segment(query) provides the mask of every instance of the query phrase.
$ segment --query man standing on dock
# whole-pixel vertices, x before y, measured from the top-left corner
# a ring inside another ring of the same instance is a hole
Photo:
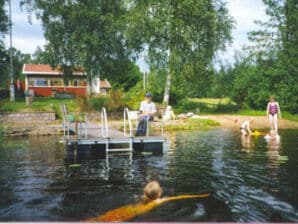
[[[154,117],[154,115],[156,112],[157,111],[154,102],[152,102],[152,96],[150,93],[146,93],[145,96],[145,100],[141,102],[140,110],[141,116],[140,122],[139,122],[136,134],[136,136],[145,136],[147,133],[147,126],[149,121],[153,121]]]

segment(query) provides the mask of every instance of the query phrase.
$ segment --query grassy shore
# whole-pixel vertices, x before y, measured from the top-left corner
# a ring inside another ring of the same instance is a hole
[[[203,130],[201,129],[206,130],[212,127],[215,127],[220,125],[220,123],[209,119],[190,119],[192,118],[185,120],[175,120],[164,124],[164,130],[167,131],[174,131],[193,130],[199,130],[197,129]]]
[[[177,113],[195,112],[199,111],[203,115],[233,115],[256,116],[266,116],[266,110],[240,109],[230,98],[188,98],[183,102],[179,104],[175,107]],[[298,114],[292,114],[286,111],[282,111],[282,117],[287,120],[294,121],[298,122]]]
[[[25,98],[16,98],[16,102],[10,102],[9,99],[5,99],[0,101],[0,111],[5,112],[22,112],[41,111],[48,111],[55,112],[58,107],[59,109],[61,104],[65,104],[69,107],[71,108],[75,108],[76,104],[74,100],[72,99],[55,99],[51,97],[36,97],[33,102],[32,105],[26,105]]]
[[[26,105],[25,98],[17,98],[15,102],[10,102],[9,99],[1,100],[0,103],[0,112],[20,112],[43,111],[47,111],[54,112],[60,115],[60,104],[66,104],[69,111],[73,112],[78,110],[77,100],[73,99],[55,99],[51,97],[35,97],[32,105]],[[223,108],[230,105],[235,106],[235,104],[228,98],[194,98],[190,99],[185,99],[191,103],[185,106],[192,106],[187,108],[180,107],[178,112],[199,112],[195,109],[199,109],[200,114],[207,115],[211,114],[222,115],[235,115],[258,116],[265,116],[266,114],[265,110],[250,110],[228,111],[220,111],[213,112],[212,110],[219,105],[223,106]],[[283,111],[282,110],[283,119],[294,121],[298,121],[298,114],[293,114]],[[186,127],[193,128],[193,126],[207,125],[203,120],[203,124],[196,124],[194,121],[194,124],[178,124],[183,126],[182,129]],[[174,128],[176,127],[169,127],[169,129]],[[204,112],[204,108],[208,110]],[[209,125],[212,125],[211,122]]]
[[[256,110],[241,110],[238,112],[234,114],[238,115],[253,116],[266,116],[266,111],[262,110],[264,111]],[[298,122],[298,114],[292,114],[288,112],[282,112],[282,118],[287,120],[294,121]]]

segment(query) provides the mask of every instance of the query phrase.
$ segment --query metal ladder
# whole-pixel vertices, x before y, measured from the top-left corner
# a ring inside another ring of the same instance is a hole
[[[126,137],[130,140],[126,143],[126,142],[122,144],[128,144],[128,147],[122,148],[110,148],[111,141],[110,140],[109,133],[109,129],[108,122],[107,113],[105,108],[103,108],[101,112],[101,136],[105,139],[106,143],[106,151],[107,155],[109,152],[132,152],[133,150],[133,143],[132,128],[131,121],[129,117],[129,110],[126,108],[124,111],[124,137]],[[129,137],[126,133],[126,123],[128,120],[129,128]]]

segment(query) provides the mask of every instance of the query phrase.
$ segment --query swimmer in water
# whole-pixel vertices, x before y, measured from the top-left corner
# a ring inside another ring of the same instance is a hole
[[[104,214],[97,217],[84,220],[87,222],[123,222],[128,221],[142,214],[146,213],[150,211],[156,207],[170,201],[195,198],[205,198],[210,196],[210,194],[192,195],[184,195],[171,197],[161,198],[162,194],[162,189],[160,185],[157,181],[152,181],[145,186],[144,191],[144,201],[140,203],[133,205],[127,205],[114,210],[109,211]]]

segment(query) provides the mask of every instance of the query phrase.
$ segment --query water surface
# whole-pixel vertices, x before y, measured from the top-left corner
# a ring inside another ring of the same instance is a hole
[[[68,155],[63,145],[59,143],[59,137],[34,137],[26,139],[12,139],[6,140],[4,148],[0,149],[0,221],[77,221],[92,217],[123,205],[140,201],[142,197],[142,189],[146,183],[152,180],[159,180],[162,186],[165,196],[188,194],[197,194],[209,192],[213,195],[205,199],[194,199],[172,202],[164,205],[142,216],[136,218],[132,221],[285,221],[298,221],[298,130],[280,130],[281,140],[279,144],[272,142],[268,144],[263,137],[248,139],[243,139],[236,133],[231,130],[219,129],[218,130],[175,133],[168,136],[168,141],[164,155],[113,155],[108,158],[95,156],[76,156]],[[81,164],[73,168],[71,164]]]

